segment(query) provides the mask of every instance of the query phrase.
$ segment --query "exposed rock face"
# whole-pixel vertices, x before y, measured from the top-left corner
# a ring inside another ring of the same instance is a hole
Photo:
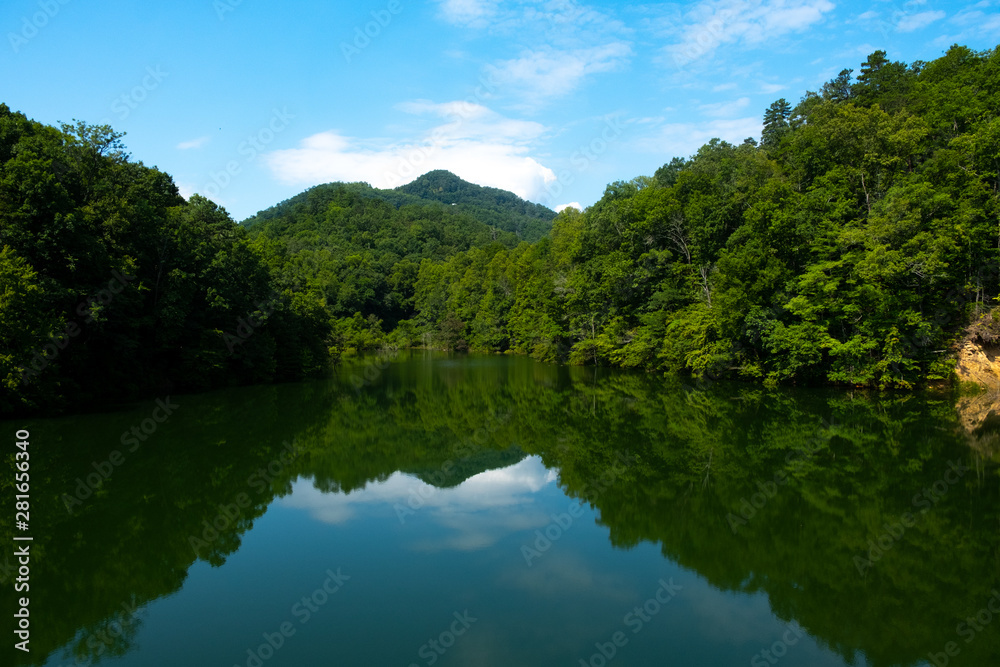
[[[1000,454],[1000,357],[1000,346],[966,340],[962,343],[958,353],[955,371],[960,381],[975,383],[985,389],[981,393],[959,397],[956,405],[961,424],[968,436],[970,446],[985,458],[994,458]]]
[[[1000,346],[975,342],[967,340],[962,343],[957,356],[957,363],[955,371],[960,381],[965,382],[972,382],[982,386],[990,393],[996,394],[1000,389],[1000,361],[998,357]]]

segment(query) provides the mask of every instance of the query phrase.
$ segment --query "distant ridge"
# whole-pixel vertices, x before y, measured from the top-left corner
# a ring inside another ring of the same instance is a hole
[[[514,193],[497,188],[477,185],[469,182],[446,170],[435,170],[426,173],[408,184],[398,187],[396,191],[449,204],[464,205],[485,214],[501,215],[514,211],[526,217],[549,222],[556,216],[556,212],[542,205],[526,201]],[[482,219],[489,224],[490,220]]]
[[[336,182],[316,186],[242,221],[243,226],[251,228],[262,222],[285,217],[294,211],[300,211],[303,206],[310,207],[310,202],[325,201],[336,191],[348,191],[361,198],[382,200],[397,208],[408,205],[435,203],[448,207],[450,213],[463,213],[492,228],[514,234],[520,240],[534,242],[547,235],[557,214],[545,206],[524,200],[514,193],[497,188],[482,186],[466,181],[446,170],[429,171],[410,183],[391,190],[375,188],[366,183],[350,183]]]

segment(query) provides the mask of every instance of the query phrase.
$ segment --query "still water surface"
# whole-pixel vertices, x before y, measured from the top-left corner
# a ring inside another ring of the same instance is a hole
[[[971,446],[948,397],[921,395],[866,396],[826,390],[767,391],[737,384],[695,388],[641,375],[539,364],[527,359],[413,353],[386,366],[349,367],[330,380],[172,397],[172,414],[142,441],[121,437],[155,413],[154,400],[112,413],[2,425],[31,430],[35,548],[32,576],[32,654],[12,657],[16,664],[56,665],[273,667],[314,665],[416,666],[889,665],[981,665],[1000,665],[1000,615],[979,626],[1000,582],[1000,490],[997,463]],[[87,480],[118,450],[110,477],[88,495]],[[14,608],[7,586],[3,609]]]

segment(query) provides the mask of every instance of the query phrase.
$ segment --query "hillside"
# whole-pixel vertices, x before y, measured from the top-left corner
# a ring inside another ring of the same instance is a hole
[[[470,213],[483,222],[494,227],[516,233],[523,241],[534,242],[548,234],[556,213],[547,207],[524,200],[511,192],[491,187],[484,187],[467,182],[445,170],[437,170],[426,173],[408,184],[396,188],[397,192],[456,206],[461,210]]]
[[[305,291],[280,287],[259,253],[249,246],[245,233],[222,208],[197,194],[185,202],[169,175],[130,160],[119,135],[107,125],[65,124],[59,129],[38,123],[0,103],[0,412],[53,411],[235,384],[297,379],[328,368],[328,317],[322,304]]]
[[[555,213],[505,192],[468,183],[447,172],[432,172],[409,186],[395,190],[378,190],[364,183],[332,183],[314,187],[242,222],[256,246],[266,255],[273,270],[287,288],[312,292],[324,301],[331,316],[345,328],[347,341],[333,344],[336,350],[347,351],[369,348],[381,332],[412,316],[415,283],[422,260],[442,260],[473,248],[512,248],[523,241],[521,233],[548,234]]]
[[[708,378],[733,377],[773,384],[830,384],[908,388],[953,378],[954,359],[947,353],[971,321],[986,312],[1000,296],[997,220],[1000,204],[1000,51],[975,52],[957,45],[936,61],[908,63],[890,61],[884,51],[871,53],[856,74],[848,68],[794,105],[781,98],[765,109],[763,136],[735,145],[714,138],[689,158],[673,158],[653,175],[610,184],[599,202],[583,213],[567,209],[557,218],[551,236],[530,247],[488,254],[475,249],[420,268],[414,317],[442,346],[528,353],[541,359],[622,366]]]
[[[467,183],[447,172],[432,172],[397,190],[377,190],[364,183],[336,183],[314,187],[237,225],[219,206],[198,195],[184,202],[170,176],[132,161],[113,128],[76,123],[57,130],[0,107],[0,411],[39,409],[233,384],[297,378],[324,370],[343,354],[416,345],[530,354],[539,359],[625,367],[704,378],[738,378],[767,384],[818,384],[910,388],[954,379],[954,347],[1000,298],[1000,51],[954,47],[934,62],[894,63],[881,50],[869,55],[856,76],[848,69],[794,105],[780,98],[765,110],[763,136],[735,145],[714,138],[689,158],[674,157],[652,175],[613,183],[588,211],[565,210],[549,225],[551,211],[504,192]]]
[[[316,186],[244,220],[241,224],[250,229],[264,222],[278,219],[291,225],[305,217],[324,214],[323,208],[339,193],[348,192],[362,199],[371,199],[385,202],[397,209],[407,206],[432,206],[436,203],[450,208],[443,209],[443,215],[452,216],[462,224],[471,219],[483,224],[469,226],[470,231],[482,232],[488,230],[493,238],[500,232],[512,233],[517,241],[535,242],[549,233],[556,213],[544,206],[523,200],[512,192],[470,183],[447,171],[439,170],[424,174],[410,183],[391,190],[373,188],[366,183],[333,183]]]

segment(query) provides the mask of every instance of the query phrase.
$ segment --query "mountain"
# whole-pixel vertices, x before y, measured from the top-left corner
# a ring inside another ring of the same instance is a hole
[[[392,190],[374,188],[366,183],[332,183],[316,186],[247,219],[242,223],[248,230],[263,222],[276,219],[299,218],[305,213],[313,215],[323,213],[319,209],[338,193],[348,192],[362,199],[371,199],[386,202],[396,209],[409,205],[448,207],[446,215],[462,214],[481,223],[481,231],[489,232],[492,240],[496,240],[498,231],[514,234],[514,242],[521,241],[534,242],[549,234],[556,213],[547,207],[523,200],[514,193],[496,188],[479,186],[464,180],[446,170],[435,170],[427,173],[408,184]]]
[[[242,222],[252,242],[261,249],[282,287],[309,292],[324,302],[329,314],[343,323],[343,331],[335,334],[335,348],[346,351],[376,347],[382,335],[382,323],[391,328],[414,313],[414,294],[424,260],[441,261],[456,254],[479,249],[489,254],[547,236],[556,213],[506,191],[471,184],[446,171],[427,173],[412,184],[393,190],[376,189],[365,183],[333,183],[315,186]]]
[[[471,213],[484,222],[498,228],[517,233],[522,239],[532,242],[546,235],[551,228],[551,222],[556,215],[554,211],[544,206],[523,200],[514,193],[496,188],[480,186],[466,181],[446,170],[436,170],[427,173],[408,184],[398,187],[396,191],[426,199],[439,201],[446,204],[453,204]]]

